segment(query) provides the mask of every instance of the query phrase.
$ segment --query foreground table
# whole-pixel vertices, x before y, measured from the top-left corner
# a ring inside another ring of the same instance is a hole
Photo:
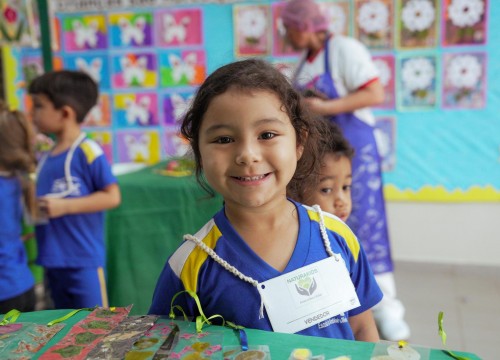
[[[194,233],[210,219],[222,206],[222,199],[217,196],[212,198],[198,185],[194,176],[180,177],[170,177],[158,174],[155,170],[164,168],[166,163],[162,162],[154,166],[145,168],[133,173],[117,176],[122,195],[121,206],[108,212],[106,220],[107,256],[107,276],[109,303],[113,306],[123,306],[134,303],[132,314],[143,314],[148,311],[157,279],[168,257],[182,241],[182,236],[187,233]]]
[[[246,329],[248,337],[248,341],[250,345],[268,345],[271,354],[272,360],[286,360],[294,348],[309,348],[314,355],[325,354],[325,359],[329,359],[343,355],[350,355],[352,360],[365,360],[369,359],[375,345],[371,343],[303,336],[301,335],[275,333],[258,330]],[[59,318],[67,314],[71,310],[49,310],[29,313],[24,313],[18,318],[17,322],[32,322],[40,324],[45,324],[52,320]],[[88,315],[90,311],[81,311],[63,322],[67,325],[47,343],[33,359],[36,359],[53,345],[60,341],[73,325]],[[204,328],[206,331],[223,333],[223,345],[238,345],[238,338],[233,330],[223,327],[212,325]],[[432,349],[430,353],[430,360],[448,360],[452,358],[441,350]],[[481,359],[473,354],[460,352],[456,352],[456,354],[466,356],[471,360]]]

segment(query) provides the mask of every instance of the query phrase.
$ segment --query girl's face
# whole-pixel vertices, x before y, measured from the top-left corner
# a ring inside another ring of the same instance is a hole
[[[277,96],[271,92],[264,91],[244,92],[232,88],[212,100],[202,120],[199,137],[199,146],[203,171],[208,182],[224,198],[226,207],[234,207],[255,208],[286,200],[286,186],[294,174],[298,160],[302,154],[303,147],[297,145],[295,130],[287,114],[281,109],[282,105]]]
[[[322,210],[334,214],[345,222],[351,213],[352,207],[351,197],[352,175],[352,168],[351,161],[345,156],[339,156],[335,154],[328,153],[323,158],[320,176],[319,177],[320,180],[316,187],[309,193],[304,194],[304,202],[308,205],[312,205],[316,204],[320,206]]]

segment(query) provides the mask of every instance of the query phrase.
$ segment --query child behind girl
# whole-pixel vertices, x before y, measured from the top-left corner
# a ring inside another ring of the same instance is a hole
[[[292,182],[289,186],[289,195],[294,199],[305,204],[312,206],[316,204],[320,206],[322,210],[335,215],[345,222],[351,213],[352,207],[351,193],[352,181],[352,159],[354,155],[354,150],[350,144],[343,135],[339,127],[333,123],[325,121],[328,128],[320,143],[321,158],[321,168],[319,174],[314,174],[304,181],[298,182]]]
[[[5,313],[13,309],[23,311],[33,311],[35,307],[34,278],[29,268],[25,248],[21,239],[23,211],[25,205],[30,215],[35,215],[35,192],[33,175],[35,171],[34,139],[30,124],[20,112],[9,110],[4,103],[0,102],[0,255],[0,313]]]
[[[341,129],[333,123],[328,122],[329,129],[320,144],[322,155],[320,156],[322,164],[319,174],[303,181],[290,183],[289,188],[290,197],[308,205],[318,204],[322,210],[335,215],[346,222],[352,211],[351,189],[352,185],[352,161],[354,154],[354,149],[343,135]],[[394,279],[386,279],[393,273],[385,273],[381,274],[375,274],[375,278],[384,294],[383,300],[372,309],[380,334],[409,333],[409,331],[388,331],[392,323],[399,324],[397,320],[403,318],[404,308],[396,296],[394,283]],[[394,338],[389,340],[406,340]]]
[[[280,72],[262,60],[249,59],[223,66],[210,75],[200,88],[182,123],[181,132],[190,141],[196,162],[196,171],[199,182],[207,189],[211,187],[224,197],[224,206],[195,236],[187,235],[184,242],[168,260],[159,278],[149,313],[163,315],[169,314],[172,304],[190,316],[200,315],[196,303],[184,290],[197,293],[203,312],[208,315],[220,314],[225,320],[250,328],[336,338],[378,341],[379,337],[370,309],[381,300],[382,295],[373,277],[365,255],[356,238],[347,226],[335,217],[291,200],[286,197],[287,185],[291,180],[300,181],[318,170],[318,139],[321,135],[320,123],[305,113],[300,96]],[[339,299],[339,307],[332,306],[332,298]]]

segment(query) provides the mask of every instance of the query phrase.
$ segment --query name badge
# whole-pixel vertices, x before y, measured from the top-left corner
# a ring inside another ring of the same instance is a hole
[[[259,284],[258,288],[274,331],[286,333],[294,333],[312,326],[347,311],[360,306],[359,300],[343,259],[339,254],[317,262]]]

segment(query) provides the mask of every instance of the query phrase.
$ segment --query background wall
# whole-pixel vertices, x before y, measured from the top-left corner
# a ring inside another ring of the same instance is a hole
[[[388,202],[387,206],[392,246],[393,258],[398,261],[432,262],[454,264],[483,265],[500,266],[500,204],[471,203],[463,204],[435,203]]]
[[[390,25],[384,29],[385,39],[394,39],[383,44],[372,43],[371,49],[374,56],[392,58],[392,74],[395,91],[402,95],[401,67],[409,57],[428,57],[435,60],[436,79],[431,83],[435,96],[435,102],[428,101],[427,106],[409,106],[401,97],[387,108],[374,110],[378,118],[390,118],[388,129],[392,132],[388,165],[384,175],[394,258],[398,260],[495,265],[500,266],[500,228],[497,224],[500,217],[500,117],[498,110],[500,99],[500,70],[498,38],[500,31],[500,6],[496,0],[473,0],[469,4],[484,4],[484,11],[481,16],[482,40],[465,44],[451,43],[452,36],[443,36],[448,23],[446,10],[453,0],[429,0],[435,7],[435,19],[425,47],[401,46],[400,39],[410,36],[402,30],[401,10],[410,0],[381,0],[389,10]],[[74,67],[76,54],[80,54],[90,63],[94,54],[110,65],[117,55],[142,52],[142,48],[114,46],[115,27],[112,20],[116,13],[131,12],[158,13],[158,9],[176,11],[182,9],[201,9],[203,42],[194,47],[185,45],[169,47],[174,54],[183,49],[206,50],[205,67],[206,73],[210,73],[218,67],[241,57],[235,51],[236,27],[235,10],[247,5],[263,5],[272,7],[281,1],[269,0],[253,0],[197,1],[159,1],[130,2],[145,5],[134,9],[122,6],[76,11],[64,11],[64,6],[56,7],[56,16],[60,23],[59,40],[71,33],[65,26],[75,17],[100,15],[104,13],[110,47],[80,51],[68,50],[68,42],[62,42],[62,48],[54,53],[61,62],[59,66]],[[450,56],[465,53],[477,55],[481,61],[483,78],[478,83],[477,93],[486,102],[479,107],[469,103],[450,107],[445,98],[446,59]],[[13,79],[6,82],[12,105],[23,105],[23,85],[29,64],[40,61],[39,51],[16,54],[15,50],[4,48],[3,57],[24,66],[11,66],[5,76]],[[162,146],[161,157],[169,153],[165,143],[163,119],[145,126],[129,126],[119,123],[115,116],[102,126],[90,127],[91,134],[105,133],[108,137],[100,137],[108,146],[111,158],[114,131],[160,131],[155,146]],[[364,39],[356,20],[363,4],[381,2],[373,0],[326,0],[322,3],[345,6],[347,25],[345,33]],[[116,98],[109,105],[116,114],[120,96],[147,92],[148,88],[121,89],[108,85],[108,93]],[[184,97],[196,87],[170,86],[151,89],[162,96],[178,92]],[[273,61],[291,63],[297,58],[271,52],[259,55]],[[168,50],[155,42],[148,50],[161,57]],[[149,3],[163,3],[163,6],[147,7]],[[157,114],[164,115],[164,110],[158,105]],[[99,4],[122,3],[102,0]],[[476,35],[480,34],[479,28],[470,28]],[[60,0],[56,4],[71,4]],[[87,3],[81,0],[70,3]]]

